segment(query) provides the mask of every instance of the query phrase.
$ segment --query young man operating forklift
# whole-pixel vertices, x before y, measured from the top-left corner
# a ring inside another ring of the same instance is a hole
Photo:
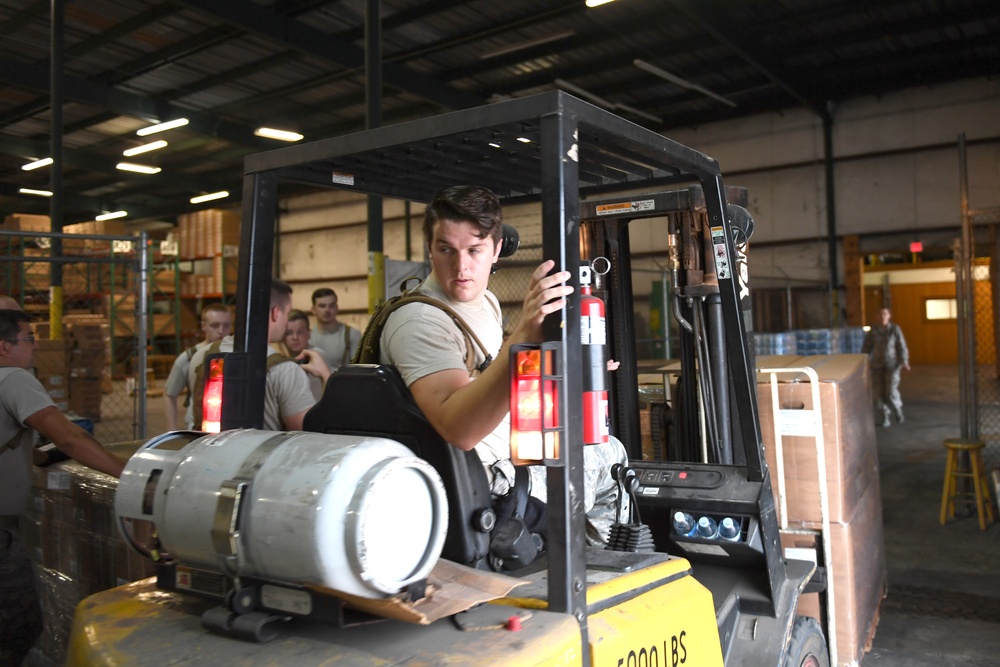
[[[555,263],[544,261],[531,276],[520,319],[505,341],[499,301],[488,289],[489,275],[501,252],[503,213],[497,197],[485,187],[462,185],[441,189],[425,209],[424,234],[432,268],[431,273],[415,290],[451,306],[487,349],[474,351],[481,372],[470,373],[466,364],[466,339],[451,317],[441,309],[425,303],[409,303],[397,309],[388,318],[380,338],[381,362],[397,367],[424,415],[446,441],[463,450],[475,450],[482,460],[494,495],[505,494],[514,482],[514,468],[511,462],[509,407],[509,345],[541,342],[544,316],[558,311],[573,288],[564,283],[571,277],[569,272],[550,273]],[[627,464],[627,455],[621,443],[613,438],[606,444],[585,447],[585,504],[588,520],[588,540],[594,543],[606,542],[615,517],[618,489],[609,472],[613,463]],[[544,502],[546,476],[543,466],[530,467],[530,493]],[[493,361],[482,368],[488,354]]]

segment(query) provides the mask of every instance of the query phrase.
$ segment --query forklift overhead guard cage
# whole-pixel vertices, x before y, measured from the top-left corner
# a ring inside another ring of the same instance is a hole
[[[226,361],[222,429],[262,427],[270,283],[279,183],[289,181],[425,203],[442,187],[466,183],[488,187],[503,201],[535,199],[541,202],[543,258],[554,260],[556,271],[569,270],[575,291],[561,311],[546,318],[545,342],[560,343],[566,390],[559,396],[563,433],[565,466],[548,468],[549,528],[549,609],[575,614],[586,637],[585,534],[582,506],[583,464],[581,404],[571,399],[581,392],[580,293],[576,268],[580,261],[581,197],[671,186],[701,186],[710,227],[728,230],[722,235],[729,258],[736,255],[718,162],[698,152],[565,93],[555,91],[252,155],[245,159],[238,304],[235,351]],[[719,278],[734,410],[732,421],[719,427],[729,430],[733,448],[745,452],[746,480],[760,483],[767,474],[761,454],[749,312],[750,292],[740,289],[738,272]],[[637,387],[634,359],[624,359],[613,380],[617,387]],[[772,579],[779,578],[774,564],[768,565]]]

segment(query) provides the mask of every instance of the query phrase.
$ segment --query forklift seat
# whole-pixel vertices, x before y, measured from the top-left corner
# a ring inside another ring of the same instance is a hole
[[[393,365],[344,365],[330,376],[320,401],[305,414],[303,428],[307,431],[333,434],[378,436],[395,440],[407,446],[418,456],[429,462],[441,476],[448,499],[448,529],[441,556],[446,559],[480,569],[489,569],[487,559],[494,516],[491,506],[491,492],[481,460],[475,451],[463,451],[447,443],[430,424],[415,402],[397,369]]]

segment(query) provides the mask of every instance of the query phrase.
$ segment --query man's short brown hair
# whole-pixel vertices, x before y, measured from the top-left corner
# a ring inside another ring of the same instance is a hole
[[[438,191],[426,208],[423,230],[426,244],[431,243],[435,226],[439,221],[468,222],[478,227],[478,238],[492,238],[496,246],[502,241],[503,213],[498,199],[490,189],[481,186],[469,185],[456,185]]]
[[[331,296],[338,300],[339,300],[336,293],[332,288],[325,287],[316,289],[312,294],[312,304],[315,305],[317,300],[323,298]]]
[[[272,277],[271,281],[270,300],[269,304],[271,308],[287,306],[291,301],[292,287],[286,282],[278,278]]]
[[[231,311],[229,307],[221,303],[213,303],[205,306],[201,312],[201,320],[204,324],[206,320],[206,314],[214,312],[217,313],[222,313],[231,315]]]
[[[305,321],[309,326],[309,318],[307,314],[301,310],[297,309],[293,309],[289,312],[288,319],[289,323],[300,320]]]

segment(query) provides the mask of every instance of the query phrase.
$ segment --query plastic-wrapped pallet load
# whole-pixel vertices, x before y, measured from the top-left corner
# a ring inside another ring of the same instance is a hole
[[[803,356],[829,354],[833,353],[832,342],[832,333],[830,329],[802,329],[795,331],[796,339],[796,354]]]
[[[29,507],[21,516],[22,537],[35,565],[45,627],[33,650],[34,661],[29,657],[29,664],[64,664],[66,647],[76,605],[85,597],[94,593],[154,575],[153,563],[127,546],[114,525],[114,502],[117,480],[72,460],[42,468],[34,467]],[[127,459],[141,443],[108,446],[118,458]],[[151,538],[147,531],[151,524],[133,526],[138,539],[148,544]]]
[[[787,331],[778,334],[774,334],[772,349],[772,354],[778,355],[797,354],[797,347],[796,335],[794,331]]]
[[[842,336],[840,353],[855,354],[861,353],[864,340],[866,333],[864,327],[856,326],[852,327],[844,327]]]
[[[754,341],[755,351],[757,355],[767,355],[774,354],[773,349],[774,334],[766,333],[754,333]]]

